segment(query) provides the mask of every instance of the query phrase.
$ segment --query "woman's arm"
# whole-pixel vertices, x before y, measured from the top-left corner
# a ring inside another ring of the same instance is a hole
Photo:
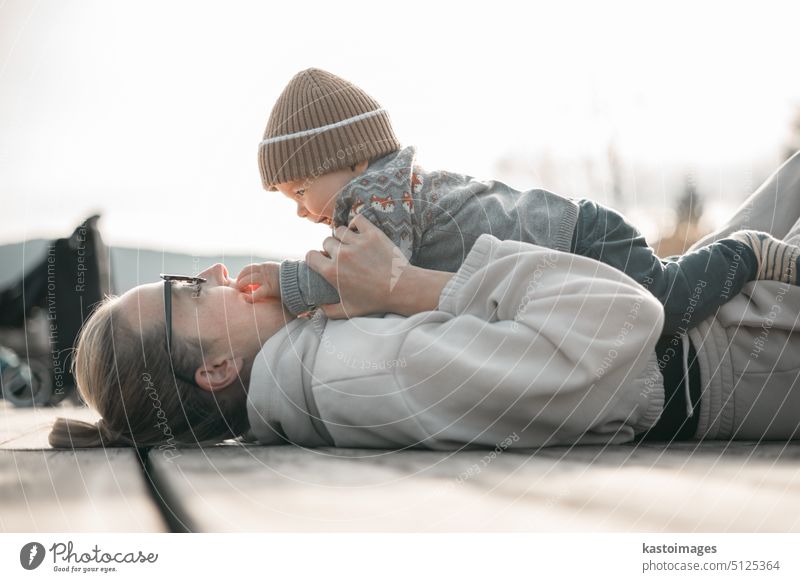
[[[438,308],[439,300],[442,290],[454,275],[454,273],[431,270],[408,265],[394,288],[390,293],[387,311],[407,316],[424,311],[434,310]]]
[[[407,316],[424,311],[437,309],[441,291],[455,274],[412,266],[396,245],[377,227],[361,215],[356,215],[350,224],[350,228],[340,227],[336,229],[335,236],[325,239],[323,247],[327,255],[315,250],[307,255],[306,263],[339,290],[341,303],[322,306],[327,316],[334,319],[380,313],[392,312]]]

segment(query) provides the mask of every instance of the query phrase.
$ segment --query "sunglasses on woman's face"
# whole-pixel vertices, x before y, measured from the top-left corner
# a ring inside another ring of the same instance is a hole
[[[183,282],[195,288],[194,293],[196,294],[199,290],[199,284],[206,282],[206,278],[181,275],[167,274],[161,274],[160,277],[164,282],[164,294],[165,316],[167,340],[167,349],[171,363],[172,359],[171,347],[172,343],[172,298],[171,289],[173,281]],[[186,382],[197,385],[195,381],[175,371],[175,376]]]

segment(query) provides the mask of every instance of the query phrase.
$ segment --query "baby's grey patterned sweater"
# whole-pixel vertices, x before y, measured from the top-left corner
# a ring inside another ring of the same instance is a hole
[[[333,228],[348,224],[358,212],[383,231],[399,248],[412,265],[443,271],[457,272],[480,234],[489,233],[501,240],[523,241],[566,252],[570,251],[578,213],[577,201],[539,188],[521,192],[495,180],[484,181],[463,174],[441,171],[426,171],[415,162],[415,146],[409,146],[370,162],[368,169],[345,186],[337,197],[333,219]],[[303,261],[283,260],[280,266],[280,290],[283,303],[295,315],[314,310],[318,305],[340,302],[337,290]]]

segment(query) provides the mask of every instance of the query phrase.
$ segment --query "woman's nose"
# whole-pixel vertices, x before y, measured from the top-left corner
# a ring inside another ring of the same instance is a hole
[[[222,284],[227,280],[228,274],[227,268],[221,263],[217,263],[200,272],[198,276],[206,278],[208,281],[218,285]]]
[[[305,218],[308,214],[306,210],[302,205],[298,204],[297,209],[297,213],[298,217],[303,218]]]

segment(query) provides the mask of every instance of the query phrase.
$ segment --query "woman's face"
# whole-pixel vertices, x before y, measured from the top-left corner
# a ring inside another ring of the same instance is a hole
[[[255,303],[247,302],[246,295],[235,287],[235,280],[230,278],[224,265],[218,263],[197,274],[207,280],[196,287],[178,282],[171,283],[172,303],[172,329],[173,337],[193,338],[202,342],[205,357],[227,355],[235,357],[253,358],[269,338],[294,317],[283,306],[279,299],[271,298]],[[134,329],[146,329],[148,322],[164,322],[164,281],[141,285],[122,295],[120,306]]]

